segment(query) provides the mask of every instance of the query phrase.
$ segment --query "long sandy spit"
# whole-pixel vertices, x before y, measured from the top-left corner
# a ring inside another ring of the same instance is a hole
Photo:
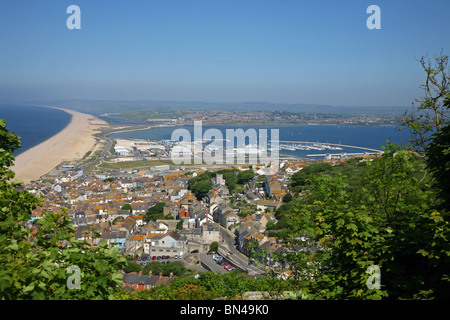
[[[12,169],[16,173],[15,180],[26,183],[35,180],[48,173],[58,166],[63,161],[71,161],[82,158],[86,153],[92,149],[96,142],[96,140],[93,134],[99,132],[101,127],[107,126],[107,123],[94,116],[58,107],[43,106],[62,110],[72,115],[70,123],[61,131],[49,139],[30,149],[17,156],[15,160],[15,164]]]

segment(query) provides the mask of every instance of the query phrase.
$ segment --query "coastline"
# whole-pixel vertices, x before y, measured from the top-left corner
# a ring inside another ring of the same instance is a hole
[[[96,140],[93,134],[97,133],[101,127],[109,126],[106,122],[92,115],[58,107],[39,105],[41,107],[45,107],[62,110],[70,114],[72,117],[68,125],[62,130],[47,140],[18,155],[15,160],[15,165],[11,168],[16,174],[14,179],[26,184],[50,172],[64,160],[72,160],[81,159],[96,144]]]

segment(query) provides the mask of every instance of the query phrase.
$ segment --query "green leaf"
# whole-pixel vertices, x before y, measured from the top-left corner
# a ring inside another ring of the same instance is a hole
[[[27,286],[21,291],[24,293],[34,290],[35,286],[34,284],[31,284]]]
[[[18,251],[19,249],[19,247],[17,241],[13,240],[10,245],[9,244],[6,248],[14,251]]]
[[[0,292],[5,291],[5,289],[10,287],[11,285],[11,279],[9,275],[5,274],[0,274]]]
[[[424,256],[426,256],[430,253],[424,250],[425,249],[421,249],[416,252],[419,253],[423,255]]]

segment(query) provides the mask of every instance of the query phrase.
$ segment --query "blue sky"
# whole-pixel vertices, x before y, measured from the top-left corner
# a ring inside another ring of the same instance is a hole
[[[450,53],[450,0],[399,0],[393,1],[371,0],[328,1],[274,0],[70,0],[0,0],[0,101],[41,100],[83,98],[88,99],[175,100],[225,102],[254,101],[321,104],[355,106],[375,106],[410,105],[414,98],[423,95],[420,86],[424,80],[424,74],[415,58],[427,54]],[[366,27],[367,7],[373,3],[381,8],[381,30],[370,30]],[[70,30],[66,28],[67,7],[74,4],[81,8],[81,30]]]

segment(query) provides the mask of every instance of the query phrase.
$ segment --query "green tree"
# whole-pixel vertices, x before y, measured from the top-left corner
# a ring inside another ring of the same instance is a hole
[[[200,200],[204,198],[208,193],[211,189],[211,182],[208,180],[203,180],[196,183],[192,186],[191,191],[195,194],[197,199]]]
[[[254,171],[250,169],[251,170],[248,170],[240,171],[237,176],[237,183],[240,184],[245,184],[249,182],[255,175]]]
[[[104,241],[97,247],[92,249],[90,244],[84,241],[78,241],[74,236],[75,232],[66,209],[59,213],[55,212],[47,212],[33,224],[30,224],[31,212],[39,205],[40,199],[25,191],[19,191],[17,182],[10,182],[14,175],[10,168],[14,160],[12,154],[20,145],[20,140],[15,134],[7,132],[5,120],[0,120],[0,298],[5,299],[103,299],[114,298],[114,294],[122,284],[120,270],[125,260],[119,253],[117,247],[109,248]]]
[[[132,206],[128,203],[124,204],[121,208],[121,210],[129,210],[131,214],[132,212]]]
[[[225,185],[226,185],[230,192],[232,192],[235,190],[238,183],[238,180],[237,175],[238,175],[240,171],[237,169],[223,169],[218,171],[214,174],[222,174],[225,181]]]
[[[164,202],[160,202],[155,205],[149,208],[143,218],[144,221],[147,222],[151,221],[155,221],[159,219],[163,219],[164,217],[163,210],[165,206],[165,204]]]
[[[319,163],[317,164],[313,164],[305,167],[301,170],[295,173],[291,176],[290,183],[290,188],[294,188],[300,186],[304,186],[307,184],[307,180],[311,177],[322,172],[326,172],[331,170],[332,166],[328,163]]]
[[[126,273],[134,272],[138,272],[142,270],[142,269],[141,265],[134,261],[134,260],[130,260],[124,265],[123,270]]]
[[[223,176],[225,180],[225,184],[227,188],[228,188],[230,192],[234,192],[234,191],[236,188],[238,181],[238,179],[234,172],[236,171],[226,171]]]
[[[143,273],[148,275],[151,270],[153,275],[158,275],[164,271],[164,265],[159,261],[153,261],[149,263],[143,268]]]
[[[163,265],[163,275],[168,276],[172,273],[175,276],[183,276],[186,271],[186,267],[185,267],[183,262],[179,261],[174,261]]]
[[[446,210],[450,212],[450,194],[449,190],[450,182],[450,124],[448,121],[442,129],[433,134],[431,143],[426,147],[427,167],[431,172],[435,180],[433,186],[437,191],[440,197],[443,201],[443,205]],[[448,96],[443,105],[449,110],[450,108],[450,96]]]
[[[186,271],[186,267],[185,267],[183,262],[179,261],[175,261],[164,264],[159,261],[152,261],[145,266],[143,270],[144,275],[145,274],[149,274],[150,270],[151,271],[153,275],[159,275],[161,272],[164,276],[168,276],[172,273],[175,276],[181,277]]]
[[[213,173],[208,171],[205,172],[199,175],[188,180],[188,189],[192,191],[192,189],[193,185],[201,181],[210,181],[213,176]]]
[[[425,82],[422,86],[424,93],[424,97],[416,98],[412,105],[413,107],[412,111],[406,111],[400,119],[400,124],[411,132],[410,147],[421,152],[423,152],[428,144],[431,140],[431,135],[441,129],[450,118],[450,115],[444,101],[450,92],[450,74],[447,66],[448,62],[448,56],[441,54],[436,56],[431,59],[427,59],[427,56],[423,56],[418,60],[426,74]],[[416,107],[415,103],[419,104]]]
[[[283,196],[282,202],[284,203],[288,203],[288,202],[292,201],[293,197],[291,193],[287,193],[287,194]]]
[[[209,250],[212,251],[217,252],[218,250],[219,245],[217,241],[215,241],[211,243]]]
[[[281,261],[288,262],[302,287],[309,290],[311,297],[333,299],[379,299],[385,297],[393,299],[444,298],[449,298],[448,284],[450,265],[450,245],[445,241],[450,235],[450,231],[447,214],[436,212],[435,207],[439,202],[430,186],[429,176],[424,170],[424,162],[412,153],[391,145],[385,151],[382,157],[371,162],[364,170],[364,177],[359,188],[355,189],[350,186],[346,176],[315,175],[308,185],[308,194],[300,199],[295,199],[288,204],[289,210],[285,210],[286,228],[284,232],[279,234],[289,243],[296,243],[302,247],[306,244],[298,238],[305,235],[318,250],[311,252],[307,250],[298,253],[290,253],[280,257]],[[381,269],[381,288],[369,288],[367,284],[371,276],[367,271],[373,264]],[[306,275],[315,281],[304,281]]]

